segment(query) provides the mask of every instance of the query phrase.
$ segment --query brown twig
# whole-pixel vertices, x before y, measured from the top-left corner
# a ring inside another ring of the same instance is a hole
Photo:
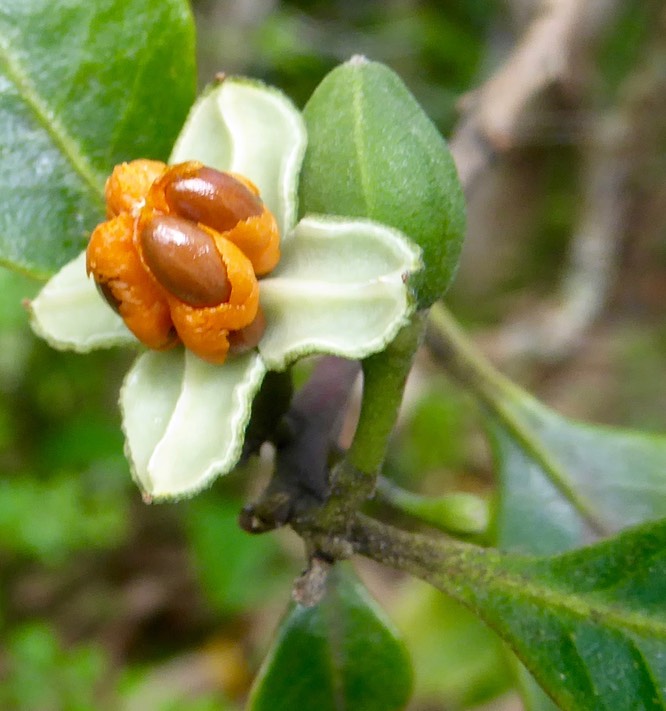
[[[648,47],[642,60],[625,81],[619,91],[617,104],[613,110],[597,118],[594,132],[586,132],[583,153],[582,199],[578,222],[571,239],[569,253],[563,279],[556,295],[500,329],[493,339],[493,356],[504,362],[526,355],[546,362],[559,362],[566,358],[579,346],[591,324],[601,315],[612,291],[620,265],[621,249],[632,229],[631,219],[641,198],[636,186],[657,142],[655,135],[665,124],[663,111],[653,109],[662,105],[666,90],[666,75],[664,71],[666,14],[662,12],[661,23],[655,31],[653,44]]]
[[[657,9],[654,35],[656,48],[647,51],[644,60],[628,79],[620,92],[617,106],[610,112],[591,111],[576,98],[588,95],[595,76],[595,50],[622,4],[614,0],[597,0],[585,3],[572,0],[542,3],[542,10],[532,21],[509,57],[491,78],[464,101],[465,112],[450,144],[470,201],[470,211],[474,211],[475,189],[494,161],[521,143],[526,127],[534,123],[540,109],[540,101],[549,87],[556,85],[579,103],[578,112],[586,118],[577,134],[582,146],[582,193],[578,221],[571,238],[569,253],[560,286],[554,295],[511,319],[489,337],[494,358],[504,363],[524,356],[544,362],[559,362],[573,353],[603,310],[612,291],[624,242],[629,232],[632,212],[632,185],[641,170],[643,154],[639,147],[641,137],[655,133],[651,126],[662,121],[659,113],[641,109],[651,98],[664,95],[663,49],[664,9]]]
[[[555,84],[572,89],[581,85],[583,77],[588,73],[589,55],[594,42],[612,19],[619,4],[618,0],[596,0],[592,2],[580,2],[576,0],[542,2],[542,10],[532,22],[508,58],[482,86],[464,97],[461,104],[464,113],[449,143],[463,184],[469,197],[477,180],[488,168],[497,155],[507,151],[519,142],[523,126],[536,99],[549,87]]]

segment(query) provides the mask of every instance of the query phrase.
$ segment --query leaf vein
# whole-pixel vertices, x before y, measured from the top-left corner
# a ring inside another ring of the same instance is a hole
[[[652,699],[656,704],[655,708],[662,708],[663,697],[660,688],[659,684],[653,673],[652,668],[640,647],[632,636],[628,636],[628,640],[630,645],[642,667],[647,682],[649,683],[652,694]]]
[[[507,575],[505,570],[497,574],[503,592],[512,594],[516,599],[531,600],[539,606],[546,606],[553,610],[559,610],[585,620],[596,618],[606,626],[614,628],[620,631],[629,630],[652,637],[660,637],[666,639],[666,621],[635,612],[624,610],[597,600],[589,600],[585,594],[578,594],[552,586],[547,585],[523,575]]]
[[[352,86],[353,124],[353,138],[358,158],[358,163],[364,203],[366,208],[365,213],[365,217],[371,217],[373,212],[371,204],[370,181],[367,170],[362,128],[362,118],[363,114],[362,99],[362,83],[359,78],[359,82],[354,82]]]

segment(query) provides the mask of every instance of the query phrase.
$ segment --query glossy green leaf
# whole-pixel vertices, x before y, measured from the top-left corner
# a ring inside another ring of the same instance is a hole
[[[323,601],[315,607],[294,606],[283,620],[272,650],[266,659],[253,688],[248,706],[249,711],[358,711],[397,711],[405,706],[411,693],[412,679],[411,665],[405,649],[391,623],[357,580],[337,568],[329,579],[329,588]]]
[[[500,492],[494,527],[497,545],[504,549],[537,554],[556,553],[580,546],[598,537],[637,522],[666,516],[666,437],[606,427],[597,427],[564,418],[517,389],[505,392],[502,409],[490,420],[488,428],[500,477]],[[553,704],[524,669],[519,669],[518,679],[528,711],[553,711]]]
[[[4,198],[0,218],[0,262],[35,275],[46,276],[80,252],[92,228],[104,216],[103,185],[114,164],[137,157],[166,158],[195,94],[193,23],[186,0],[63,0],[56,5],[48,0],[8,0],[0,10],[0,192]]]
[[[553,699],[564,711],[602,711],[609,709],[662,709],[666,702],[666,520],[630,530],[599,544],[551,558],[528,558],[460,545],[456,553],[450,544],[440,570],[429,580],[467,604],[503,638]]]
[[[410,281],[416,292],[420,306],[427,306],[444,293],[455,271],[463,238],[465,222],[464,201],[453,161],[444,140],[400,79],[388,67],[356,57],[331,72],[317,88],[303,111],[309,135],[301,181],[301,213],[321,213],[370,218],[396,228],[405,233],[422,248],[425,268]]]
[[[553,553],[584,544],[601,535],[609,535],[631,525],[666,516],[666,437],[608,427],[593,426],[562,417],[518,389],[513,387],[496,396],[500,399],[490,424],[491,437],[501,477],[501,490],[496,517],[496,534],[499,545],[506,549],[535,553]]]

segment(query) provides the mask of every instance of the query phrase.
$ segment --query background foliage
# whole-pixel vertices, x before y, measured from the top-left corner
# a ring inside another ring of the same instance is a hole
[[[30,335],[21,302],[38,288],[36,281],[2,270],[0,284],[0,625],[5,644],[0,652],[0,707],[21,709],[240,709],[303,561],[298,540],[287,532],[253,539],[237,529],[236,514],[262,471],[237,472],[191,503],[147,508],[139,501],[125,464],[115,398],[128,356],[116,352],[83,357],[56,353]],[[666,426],[666,321],[663,175],[664,113],[646,88],[665,50],[657,36],[658,3],[631,1],[614,15],[602,35],[588,80],[570,91],[552,90],[516,133],[511,147],[470,200],[470,229],[458,278],[448,300],[502,368],[555,409],[569,417],[663,431]],[[199,28],[200,84],[221,70],[256,75],[281,87],[302,106],[328,69],[357,52],[393,66],[446,136],[457,126],[456,101],[482,81],[510,51],[537,4],[465,0],[452,9],[432,0],[301,2],[198,1],[194,7]],[[512,663],[493,634],[468,612],[422,583],[363,564],[360,572],[404,636],[416,668],[414,710],[468,708],[491,702],[494,708],[518,708]],[[492,456],[505,463],[517,455],[501,422],[484,423],[474,403],[423,355],[412,377],[401,425],[386,472],[394,482],[437,496],[463,489],[493,503],[497,486]],[[631,212],[621,235],[601,253],[615,254],[603,310],[569,349],[553,351],[529,315],[556,330],[557,321],[547,321],[560,287],[580,264],[571,257],[600,154],[593,136],[618,118],[641,127],[642,140],[629,140],[622,153],[635,169],[627,196]],[[579,523],[573,516],[571,526],[554,532],[567,540],[538,537],[539,553],[559,550],[578,540]],[[503,526],[498,536],[507,548],[524,545],[525,534]],[[178,58],[171,45],[159,56],[159,69]],[[494,453],[480,435],[489,426]],[[113,156],[99,156],[100,168],[117,157]],[[511,466],[516,477],[527,470]]]

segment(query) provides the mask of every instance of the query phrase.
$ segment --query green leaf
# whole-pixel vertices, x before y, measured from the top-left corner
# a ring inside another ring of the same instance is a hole
[[[310,216],[300,221],[284,246],[281,261],[274,271],[260,283],[262,307],[266,317],[267,329],[258,347],[267,365],[273,369],[282,369],[297,358],[314,353],[328,353],[349,358],[362,358],[383,349],[406,323],[414,308],[405,285],[405,278],[420,267],[419,251],[405,236],[383,225],[367,220],[348,220],[319,216]]]
[[[331,72],[317,88],[303,111],[309,135],[300,186],[301,213],[318,213],[370,218],[396,228],[406,234],[422,248],[425,269],[411,280],[421,307],[429,305],[443,294],[451,280],[457,264],[465,228],[464,201],[453,161],[444,140],[397,75],[383,65],[356,57]]]
[[[456,492],[439,496],[426,496],[405,490],[385,479],[379,479],[377,493],[382,500],[397,509],[443,531],[461,535],[483,534],[488,525],[489,511],[487,502],[479,496],[464,492]]]
[[[437,305],[430,313],[437,337],[430,341],[455,376],[472,390],[487,409],[493,450],[501,478],[494,525],[494,540],[501,549],[536,554],[551,554],[575,548],[630,525],[666,516],[666,441],[664,437],[608,427],[591,426],[557,415],[502,376],[471,346],[446,310]],[[610,630],[632,624],[629,614],[631,605],[641,608],[643,588],[637,583],[634,598],[622,599],[611,579],[607,585],[597,579],[605,564],[618,577],[623,571],[615,569],[617,547],[642,535],[639,531],[587,550],[565,556],[560,560],[572,561],[570,569],[551,582],[559,588],[569,584],[568,600],[546,586],[529,594],[527,580],[514,582],[517,597],[523,595],[522,622],[516,618],[514,631],[501,628],[502,620],[485,617],[502,635],[517,635],[519,623],[533,637],[531,651],[524,639],[512,645],[539,682],[555,697],[553,688],[565,681],[549,677],[556,668],[563,676],[578,677],[583,689],[590,686],[586,657],[576,657],[575,639],[570,629],[559,640],[555,632],[549,642],[549,627],[568,624],[574,614],[598,628],[598,646],[601,650]],[[650,550],[637,543],[631,558],[625,560],[627,578],[647,567],[663,589],[665,570],[653,566]],[[663,608],[645,612],[646,647],[664,647]],[[530,680],[522,682],[528,709],[551,711],[552,707]],[[653,708],[649,703],[624,705],[619,701],[606,706],[588,699],[566,705],[566,709]],[[598,553],[601,563],[597,571],[586,569],[579,562]],[[578,590],[598,587],[600,599],[577,598]],[[502,599],[491,590],[492,584],[483,593],[489,603],[502,605]],[[624,619],[614,620],[609,611],[616,605]],[[495,573],[490,569],[481,575],[489,584]],[[653,529],[663,537],[663,521]],[[609,680],[616,675],[609,658]],[[645,539],[649,540],[651,528],[645,527]]]
[[[589,425],[560,416],[517,388],[511,387],[496,395],[498,399],[490,424],[491,439],[501,478],[501,489],[496,516],[496,539],[501,548],[540,554],[557,552],[579,546],[601,535],[609,535],[631,525],[666,516],[666,437],[615,428]]]
[[[492,417],[488,428],[500,478],[500,493],[494,526],[497,545],[504,549],[540,554],[554,553],[577,547],[599,536],[640,521],[666,516],[666,437],[612,428],[597,427],[566,419],[516,389],[505,403],[505,417]],[[524,669],[519,669],[518,678],[526,707],[532,711],[553,711],[552,703]]]
[[[228,359],[223,366],[213,365],[182,349],[167,352],[148,352],[141,355],[126,376],[120,398],[127,451],[134,478],[149,500],[173,499],[191,496],[212,483],[214,478],[231,470],[240,459],[246,426],[250,418],[252,402],[266,372],[261,358],[254,352]]]
[[[357,711],[397,711],[405,706],[411,693],[412,681],[411,665],[405,649],[388,619],[358,581],[336,568],[329,580],[329,588],[323,601],[315,607],[294,606],[283,621],[273,648],[265,661],[253,688],[248,706],[249,711]]]
[[[5,1],[0,12],[0,177],[3,209],[0,215],[0,262],[38,276],[47,276],[82,250],[91,229],[104,217],[103,184],[114,164],[137,157],[166,158],[195,94],[193,22],[185,0],[64,0],[56,5],[49,0]]]
[[[455,544],[448,544],[438,572],[428,577],[430,581],[467,604],[503,638],[553,699],[566,711],[602,711],[612,709],[664,709],[666,702],[666,520],[630,530],[602,543],[552,558],[533,559]]]

